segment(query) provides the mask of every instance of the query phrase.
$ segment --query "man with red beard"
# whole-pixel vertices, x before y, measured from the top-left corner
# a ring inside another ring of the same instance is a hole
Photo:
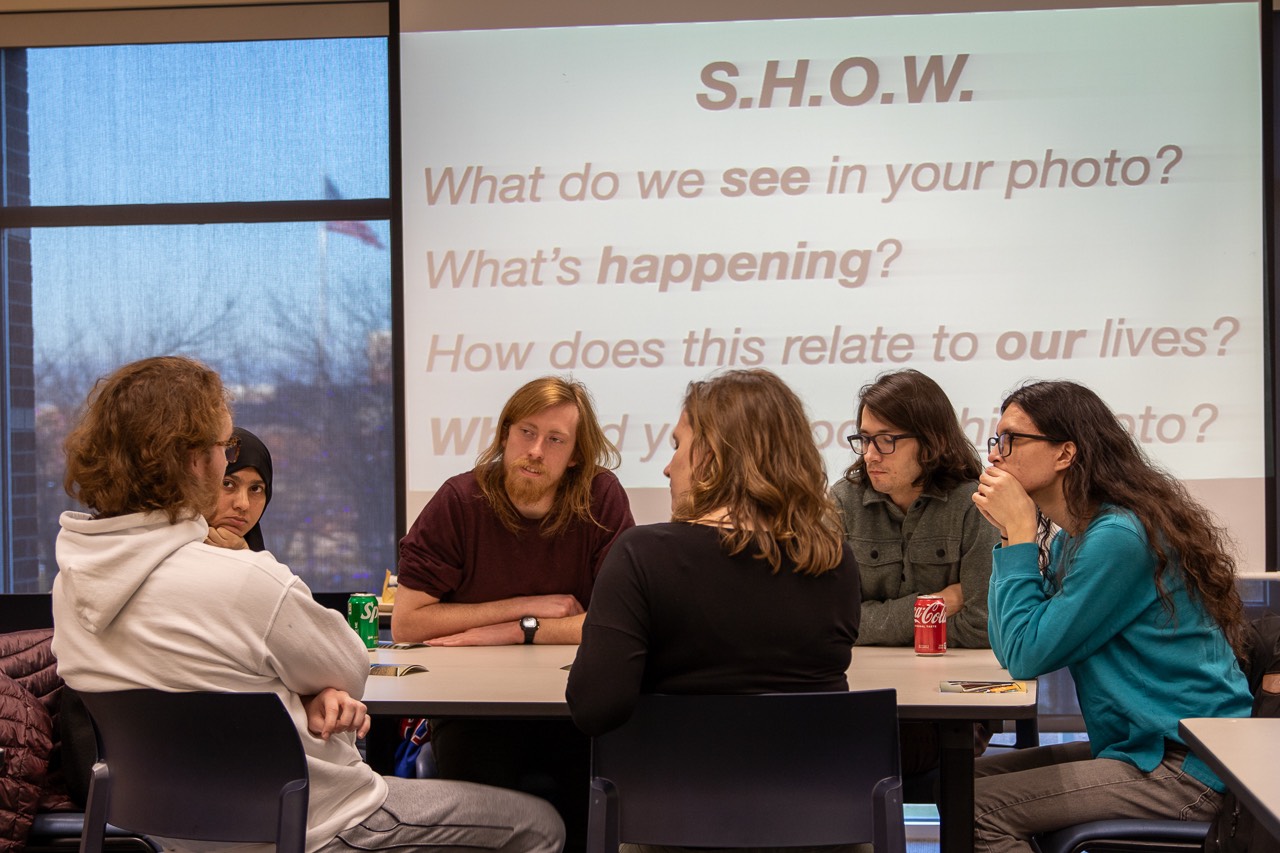
[[[577,644],[594,580],[604,556],[619,534],[634,524],[625,492],[609,468],[616,467],[619,455],[600,428],[585,386],[556,377],[543,377],[524,385],[506,402],[492,443],[480,455],[474,470],[448,479],[420,514],[400,544],[399,583],[391,630],[396,641],[428,641],[433,645],[494,645],[528,643]]]
[[[585,386],[556,377],[542,377],[523,386],[505,403],[492,444],[479,455],[474,470],[448,479],[423,510],[400,544],[399,581],[391,629],[396,641],[429,641],[432,645],[579,644],[582,624],[599,567],[618,535],[634,525],[626,494],[610,469],[618,464],[618,452],[602,432]],[[588,742],[569,721],[432,720],[432,746],[442,777],[546,793],[564,815],[571,850],[584,840],[588,768]]]

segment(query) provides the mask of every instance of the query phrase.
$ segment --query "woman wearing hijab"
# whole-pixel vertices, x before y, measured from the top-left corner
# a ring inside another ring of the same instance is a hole
[[[227,464],[216,510],[208,517],[209,533],[205,543],[220,547],[235,549],[265,550],[259,522],[271,498],[272,468],[271,456],[263,443],[252,432],[237,426],[233,431],[232,442],[238,441],[238,456]]]

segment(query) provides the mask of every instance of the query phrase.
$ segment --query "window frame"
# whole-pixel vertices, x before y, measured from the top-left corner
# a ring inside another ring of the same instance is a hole
[[[133,0],[128,7],[91,0],[0,0],[0,59],[11,50],[62,47],[362,38],[386,39],[389,62],[395,57],[389,33],[389,12],[386,0],[273,0]],[[13,246],[26,255],[17,262],[30,264],[30,230],[44,228],[356,221],[378,220],[394,223],[395,196],[390,188],[387,197],[245,202],[32,206],[21,168],[9,170],[11,154],[0,145],[0,257],[7,265]],[[0,381],[0,558],[0,591],[15,591],[14,453],[16,436],[19,453],[34,445],[35,425],[33,411],[14,404],[12,367]],[[13,344],[8,266],[0,270],[0,340],[7,365]],[[398,382],[392,381],[394,447],[398,453],[402,443],[399,413],[402,395]],[[393,337],[400,298],[394,284],[398,253],[393,247],[389,256]],[[403,519],[402,499],[396,498],[395,517],[399,529]],[[393,345],[393,376],[399,369],[399,343]],[[5,114],[0,110],[0,139],[4,139]],[[0,64],[0,86],[5,84],[4,64]]]

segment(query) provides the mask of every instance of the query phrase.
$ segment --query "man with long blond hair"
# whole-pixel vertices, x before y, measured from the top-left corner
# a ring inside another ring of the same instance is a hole
[[[421,513],[400,544],[399,585],[392,623],[393,636],[399,641],[429,641],[434,645],[492,645],[530,643],[574,644],[580,641],[582,621],[596,573],[615,537],[634,524],[625,492],[610,469],[618,465],[618,452],[603,433],[585,385],[550,375],[525,384],[505,403],[491,444],[479,456],[474,469],[447,480]]]
[[[400,544],[399,582],[392,622],[393,637],[401,641],[428,641],[433,645],[485,645],[531,643],[575,644],[580,641],[582,623],[602,561],[618,535],[634,525],[626,495],[610,468],[618,465],[618,453],[600,428],[589,394],[583,384],[548,375],[525,384],[505,403],[492,443],[480,454],[473,470],[448,479],[423,510]],[[583,844],[587,797],[587,741],[566,722],[455,720],[432,723],[432,748],[443,777],[545,792],[565,817],[571,850]]]
[[[419,847],[558,852],[563,836],[561,821],[544,802],[515,792],[449,782],[380,777],[362,760],[355,741],[370,728],[362,696],[369,669],[368,652],[340,615],[316,603],[306,585],[268,553],[209,545],[207,517],[216,505],[226,466],[239,458],[227,399],[218,373],[187,357],[156,357],[126,365],[94,385],[81,418],[66,440],[66,489],[91,511],[63,513],[56,549],[59,572],[53,585],[54,649],[60,675],[73,690],[96,692],[145,688],[176,692],[275,692],[294,720],[307,760],[309,794],[307,849],[313,853]]]

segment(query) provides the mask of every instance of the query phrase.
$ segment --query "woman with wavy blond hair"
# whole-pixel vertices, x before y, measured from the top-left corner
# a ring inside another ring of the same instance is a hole
[[[858,569],[847,547],[826,486],[825,472],[800,399],[780,378],[765,369],[731,371],[689,385],[673,436],[674,454],[665,471],[671,483],[672,522],[634,528],[621,536],[604,562],[584,625],[582,642],[568,680],[567,698],[575,723],[588,734],[597,735],[625,723],[641,693],[709,694],[846,691],[846,672],[858,631],[861,599]]]

